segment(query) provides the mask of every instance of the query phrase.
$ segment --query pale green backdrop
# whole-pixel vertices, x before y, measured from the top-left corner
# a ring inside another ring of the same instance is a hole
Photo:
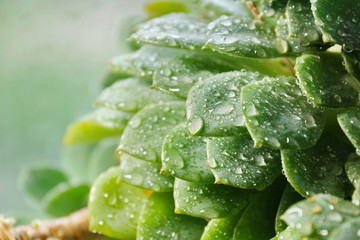
[[[59,166],[59,161],[62,136],[68,124],[82,114],[91,109],[91,102],[100,90],[100,81],[105,72],[106,62],[110,57],[118,55],[121,51],[117,42],[119,21],[130,15],[142,12],[142,0],[64,0],[60,1],[46,0],[0,0],[0,214],[12,215],[18,212],[31,212],[29,204],[18,189],[16,180],[21,168],[25,165],[41,162]]]

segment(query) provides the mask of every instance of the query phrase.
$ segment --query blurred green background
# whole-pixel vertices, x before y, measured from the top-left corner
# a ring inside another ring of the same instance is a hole
[[[100,82],[106,71],[106,60],[121,53],[118,42],[119,24],[127,16],[142,12],[142,0],[67,0],[59,1],[37,0],[0,0],[0,152],[0,214],[12,215],[18,213],[35,211],[25,199],[17,185],[17,177],[24,166],[36,163],[45,163],[58,167],[61,152],[62,138],[67,125],[83,114],[90,110],[92,101],[100,90]]]

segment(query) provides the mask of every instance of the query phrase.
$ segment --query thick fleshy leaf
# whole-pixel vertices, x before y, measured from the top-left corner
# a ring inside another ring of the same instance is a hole
[[[304,236],[311,236],[311,239],[328,240],[329,238],[329,233],[334,229],[339,226],[340,223],[349,221],[349,220],[357,218],[360,216],[360,208],[354,205],[350,202],[327,194],[319,194],[321,195],[316,195],[306,200],[301,201],[291,206],[284,214],[282,218],[291,228],[295,229],[300,234]]]
[[[355,108],[351,109],[347,109],[340,113],[337,118],[340,125],[346,135],[354,146],[355,148],[360,149],[360,108]]]
[[[122,170],[122,180],[127,183],[141,188],[157,192],[170,192],[173,190],[173,186],[174,178],[171,176],[163,174],[160,174],[161,164],[156,162],[149,162],[138,159],[127,154],[122,154],[120,158],[121,163],[120,167]]]
[[[356,186],[360,186],[360,156],[355,153],[351,154],[350,154],[346,162],[345,167],[346,173],[351,183],[356,187]]]
[[[360,87],[360,83],[346,71],[342,64],[342,59],[340,55],[332,53],[333,54],[309,55],[303,55],[297,59],[295,69],[300,82],[300,86],[305,95],[317,106],[331,107],[333,108],[348,107],[355,106],[359,101]]]
[[[159,66],[155,72],[153,78],[153,87],[178,97],[186,99],[189,91],[195,83],[211,76],[217,73],[233,70],[230,63],[218,58],[203,54],[189,53],[167,59]]]
[[[170,47],[174,48],[195,49],[201,49],[206,42],[206,23],[199,19],[193,16],[188,14],[178,13],[173,13],[157,18],[153,19],[141,25],[140,26],[137,32],[133,34],[130,38],[132,41],[144,43]]]
[[[346,147],[340,142],[337,139],[337,135],[325,132],[317,144],[312,148],[300,150],[281,150],[282,155],[283,167],[286,177],[295,190],[303,196],[308,196],[312,194],[327,193],[341,197],[345,197],[345,195],[347,180],[344,169],[344,165],[348,154]]]
[[[64,145],[70,145],[80,143],[88,143],[95,142],[104,138],[120,135],[123,131],[129,120],[132,116],[132,114],[117,111],[104,108],[100,108],[89,114],[85,116],[68,127],[64,137]]]
[[[272,240],[304,240],[304,236],[302,235],[294,228],[287,227],[285,230],[279,233],[273,238],[269,239]]]
[[[30,167],[23,170],[20,176],[19,184],[24,192],[31,198],[37,201],[41,201],[46,194],[58,184],[69,181],[63,172],[55,168],[38,166],[39,167],[33,166],[35,167]]]
[[[244,211],[240,211],[240,213],[236,215],[230,216],[225,218],[215,219],[211,219],[208,223],[201,237],[201,240],[233,240],[233,238],[234,230],[239,220]]]
[[[110,69],[109,73],[108,71],[104,77],[103,76],[102,84],[101,84],[103,88],[105,88],[109,87],[116,82],[119,81],[132,77],[130,75],[116,72],[112,72]]]
[[[113,138],[109,138],[101,140],[94,148],[91,152],[91,156],[89,158],[86,162],[88,173],[87,171],[87,175],[89,183],[92,183],[100,174],[104,172],[109,168],[118,164],[118,160],[115,152],[119,143],[120,137],[115,137]]]
[[[185,120],[185,106],[184,102],[177,101],[179,102],[172,102],[154,105],[150,105],[144,108],[132,117],[123,133],[118,150],[141,159],[154,162],[161,162],[161,150],[164,138],[171,129]]]
[[[281,149],[299,149],[311,147],[316,144],[323,130],[325,123],[325,116],[323,111],[313,106],[302,94],[300,89],[297,85],[295,79],[290,77],[277,77],[279,78],[269,79],[267,78],[260,82],[256,82],[248,85],[242,88],[241,97],[242,107],[246,125],[257,147],[264,146]]]
[[[71,185],[67,183],[61,183],[48,192],[42,201],[42,205],[46,213],[54,217],[60,217],[65,216],[72,213],[77,210],[86,206],[88,198],[89,191],[90,189],[88,185]]]
[[[360,230],[359,232],[360,226],[360,217],[358,217],[347,221],[336,228],[334,229],[327,239],[330,240],[360,240]]]
[[[268,188],[256,195],[249,205],[245,210],[240,219],[235,229],[234,234],[234,239],[239,240],[249,240],[253,239],[260,240],[267,240],[274,236],[275,236],[274,226],[277,207],[281,197],[284,187],[284,183],[282,179],[278,179],[272,186]],[[261,227],[261,230],[258,229]]]
[[[355,189],[352,195],[352,199],[351,199],[354,204],[359,206],[360,204],[360,156],[355,153],[351,154],[350,154],[346,162],[345,167],[346,173],[348,178],[352,184],[355,188]]]
[[[352,50],[348,51],[344,51],[344,48],[342,54],[344,60],[345,66],[345,67],[350,74],[358,80],[360,81],[360,51]]]
[[[265,25],[250,19],[234,17],[223,16],[208,25],[208,41],[204,47],[233,56],[256,58],[268,58],[279,57],[287,52],[287,41],[280,39],[278,39],[273,31]]]
[[[292,187],[290,184],[287,184],[281,198],[277,211],[275,222],[275,230],[277,234],[281,232],[286,231],[287,226],[285,222],[281,219],[281,215],[292,205],[297,202],[303,199]],[[285,238],[283,239],[287,239],[289,238]]]
[[[117,57],[110,60],[110,66],[112,74],[125,74],[129,76],[140,77],[151,78],[154,72],[161,62],[163,60],[174,55],[178,54],[178,50],[166,48],[161,47],[145,45],[140,49],[138,51]]]
[[[199,183],[214,183],[215,179],[210,169],[207,165],[206,138],[200,137],[192,137],[190,136],[185,123],[183,123],[171,130],[171,131],[165,138],[162,150],[162,172],[187,181]]]
[[[202,184],[189,182],[179,179],[175,179],[174,189],[175,207],[175,212],[181,214],[186,214],[192,216],[209,219],[228,217],[229,216],[238,214],[243,209],[247,206],[253,193],[252,191],[239,189],[228,186],[212,184]]]
[[[273,181],[281,174],[281,164],[280,151],[268,148],[255,148],[252,139],[248,134],[243,136],[219,138],[215,138],[209,139],[207,148],[208,154],[208,163],[216,179],[216,183],[229,185],[240,188],[262,190],[273,183]]]
[[[248,8],[244,3],[244,2],[236,0],[199,0],[199,3],[201,7],[205,10],[204,12],[210,17],[214,18],[214,16],[218,16],[219,17],[223,15],[229,15],[238,16],[248,18],[252,18],[252,15]]]
[[[198,240],[200,237],[206,225],[206,221],[201,219],[184,215],[174,214],[174,200],[172,194],[168,193],[153,193],[148,200],[143,209],[140,218],[137,234],[137,240],[146,240],[150,239],[163,240],[175,239]]]
[[[89,162],[92,154],[98,143],[83,143],[81,144],[76,144],[68,146],[64,146],[62,150],[61,159],[62,166],[64,170],[73,182],[78,182],[87,183],[88,179],[87,174],[89,166]]]
[[[244,70],[219,74],[211,77],[203,81],[198,82],[190,91],[187,101],[187,110],[188,126],[191,134],[194,135],[213,136],[217,137],[228,136],[234,136],[247,133],[244,118],[242,114],[242,107],[240,101],[240,92],[242,87],[253,81],[263,80],[264,76],[258,73],[250,72]]]
[[[323,39],[327,42],[331,42],[342,45],[348,48],[355,49],[360,49],[360,40],[358,37],[360,33],[360,14],[359,16],[360,8],[360,2],[351,0],[311,0],[312,8],[313,13],[315,17],[315,22],[320,28],[323,34]]]
[[[99,176],[93,185],[91,190],[88,207],[89,207],[90,219],[90,230],[95,231],[108,236],[121,239],[136,239],[136,231],[141,209],[146,201],[147,197],[144,191],[121,181],[122,175],[120,168],[111,168],[106,172]]]
[[[111,109],[116,110],[127,112],[131,112],[135,113],[147,105],[152,104],[173,101],[177,98],[160,93],[155,90],[150,88],[151,80],[143,79],[131,78],[117,82],[110,87],[102,91],[102,92],[95,102],[95,105]]]
[[[145,5],[145,12],[148,18],[154,18],[162,16],[170,13],[177,12],[175,13],[181,12],[185,12],[183,13],[189,12],[189,10],[185,4],[180,2],[174,1],[152,1],[154,2],[150,2]]]
[[[311,10],[311,5],[309,0],[289,0],[286,7],[286,13],[289,35],[290,38],[297,38],[305,42],[311,42],[322,43],[322,36],[319,29],[315,24],[315,20]]]
[[[293,56],[298,55],[302,53],[306,53],[324,51],[331,46],[329,45],[331,44],[325,44],[320,41],[318,42],[310,43],[301,39],[297,37],[295,37],[289,38],[289,31],[288,24],[289,20],[286,16],[285,14],[278,16],[278,20],[276,21],[275,30],[276,35],[278,38],[283,40],[284,42],[284,48],[286,48],[286,55],[291,56]],[[287,45],[285,45],[286,41]]]

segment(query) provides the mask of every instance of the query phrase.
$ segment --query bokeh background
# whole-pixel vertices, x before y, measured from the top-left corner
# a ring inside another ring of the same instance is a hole
[[[141,13],[144,0],[64,0],[60,1],[38,0],[0,0],[0,214],[10,215],[27,213],[31,215],[37,210],[32,208],[30,203],[26,201],[17,184],[17,179],[23,167],[32,164],[41,164],[58,166],[61,152],[62,138],[67,125],[83,114],[91,110],[92,101],[100,91],[100,82],[106,71],[106,63],[108,59],[119,54],[123,51],[119,45],[119,23],[126,21],[127,16]]]

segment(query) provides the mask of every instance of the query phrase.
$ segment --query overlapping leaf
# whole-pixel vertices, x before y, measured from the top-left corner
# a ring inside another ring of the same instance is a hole
[[[240,188],[262,190],[273,183],[273,181],[281,174],[281,167],[280,152],[276,150],[268,148],[254,148],[252,139],[248,134],[243,136],[208,139],[208,163],[216,179],[216,183],[229,185]]]
[[[152,239],[161,240],[177,239],[196,240],[200,238],[206,224],[206,221],[201,219],[174,213],[174,200],[172,194],[168,193],[155,193],[150,196],[143,209],[140,217],[137,235],[137,239],[142,240]]]
[[[239,71],[235,72],[231,72],[215,75],[207,79],[196,84],[190,91],[187,101],[187,110],[188,126],[191,134],[196,135],[221,137],[224,136],[234,136],[247,133],[244,118],[242,112],[242,107],[240,101],[240,92],[242,87],[253,81],[261,80],[265,77],[261,74],[245,71]]]
[[[181,48],[193,50],[194,49],[200,49],[206,42],[206,23],[199,19],[193,16],[187,14],[177,13],[173,13],[157,18],[153,19],[141,25],[136,33],[133,34],[130,38],[132,41],[163,46]]]
[[[91,191],[88,204],[90,216],[90,230],[95,231],[108,236],[121,239],[136,239],[136,231],[139,220],[140,212],[147,198],[146,194],[140,189],[127,184],[121,181],[122,174],[120,168],[111,168],[106,172],[99,176],[93,185]]]
[[[321,55],[303,55],[297,59],[295,69],[300,82],[300,86],[305,94],[315,105],[320,106],[337,108],[342,107],[349,107],[354,106],[359,102],[360,88],[360,83],[347,72],[342,66],[342,59],[340,55],[336,54],[323,54]]]
[[[360,133],[359,135],[360,129],[360,108],[354,108],[352,109],[348,109],[338,114],[338,120],[341,127],[346,135],[352,143],[357,149],[360,149]]]
[[[121,162],[120,167],[122,171],[122,180],[127,183],[145,189],[157,192],[170,192],[173,190],[173,186],[174,178],[168,175],[160,174],[161,164],[156,162],[154,163],[141,160],[126,154],[122,154],[120,160]]]
[[[239,189],[228,186],[209,184],[202,184],[189,182],[178,179],[175,179],[174,191],[175,207],[175,212],[181,214],[187,214],[187,215],[210,219],[217,218],[221,218],[237,214],[246,207],[253,192],[251,191]]]
[[[64,137],[64,141],[65,145],[70,145],[80,143],[88,143],[95,142],[104,138],[120,135],[123,131],[128,122],[132,115],[133,114],[116,111],[104,108],[100,108],[89,114],[85,116],[76,122],[71,125],[67,130]]]
[[[342,45],[345,47],[355,49],[360,49],[360,40],[358,36],[360,32],[359,28],[360,24],[360,2],[351,0],[311,0],[312,10],[315,17],[315,23],[318,25],[322,32],[324,41],[331,42]]]
[[[162,63],[157,69],[154,74],[153,81],[153,87],[160,90],[182,98],[186,99],[189,91],[196,82],[203,80],[212,75],[221,72],[233,70],[232,65],[234,65],[229,62],[213,56],[202,54],[188,53],[182,55],[170,58]]]
[[[298,149],[307,148],[315,145],[321,134],[325,124],[325,116],[322,110],[313,106],[308,102],[307,98],[303,96],[294,78],[288,77],[280,77],[272,79],[266,79],[260,82],[256,82],[243,87],[241,94],[241,100],[243,108],[243,113],[246,125],[257,147],[264,146],[280,149]]]
[[[99,97],[95,100],[95,105],[125,112],[131,112],[133,113],[138,111],[147,105],[152,104],[164,102],[174,101],[177,99],[175,98],[158,92],[153,89],[150,89],[151,81],[146,79],[130,78],[116,83],[102,91]]]
[[[120,141],[119,150],[138,158],[153,162],[157,162],[161,161],[161,148],[165,137],[170,130],[177,125],[185,120],[185,103],[178,101],[180,102],[171,102],[154,105],[150,105],[144,108],[132,117],[125,129]]]
[[[169,174],[181,179],[188,181],[200,183],[214,183],[214,177],[206,163],[207,159],[206,148],[206,139],[202,137],[191,137],[184,123],[171,130],[169,134],[165,137],[162,152],[162,172]]]
[[[348,153],[347,149],[341,142],[337,141],[336,135],[326,132],[315,146],[309,149],[297,150],[281,150],[283,163],[283,167],[286,176],[290,184],[303,196],[308,196],[312,194],[327,193],[341,197],[345,197],[346,191],[347,180],[344,169],[344,166]]]

